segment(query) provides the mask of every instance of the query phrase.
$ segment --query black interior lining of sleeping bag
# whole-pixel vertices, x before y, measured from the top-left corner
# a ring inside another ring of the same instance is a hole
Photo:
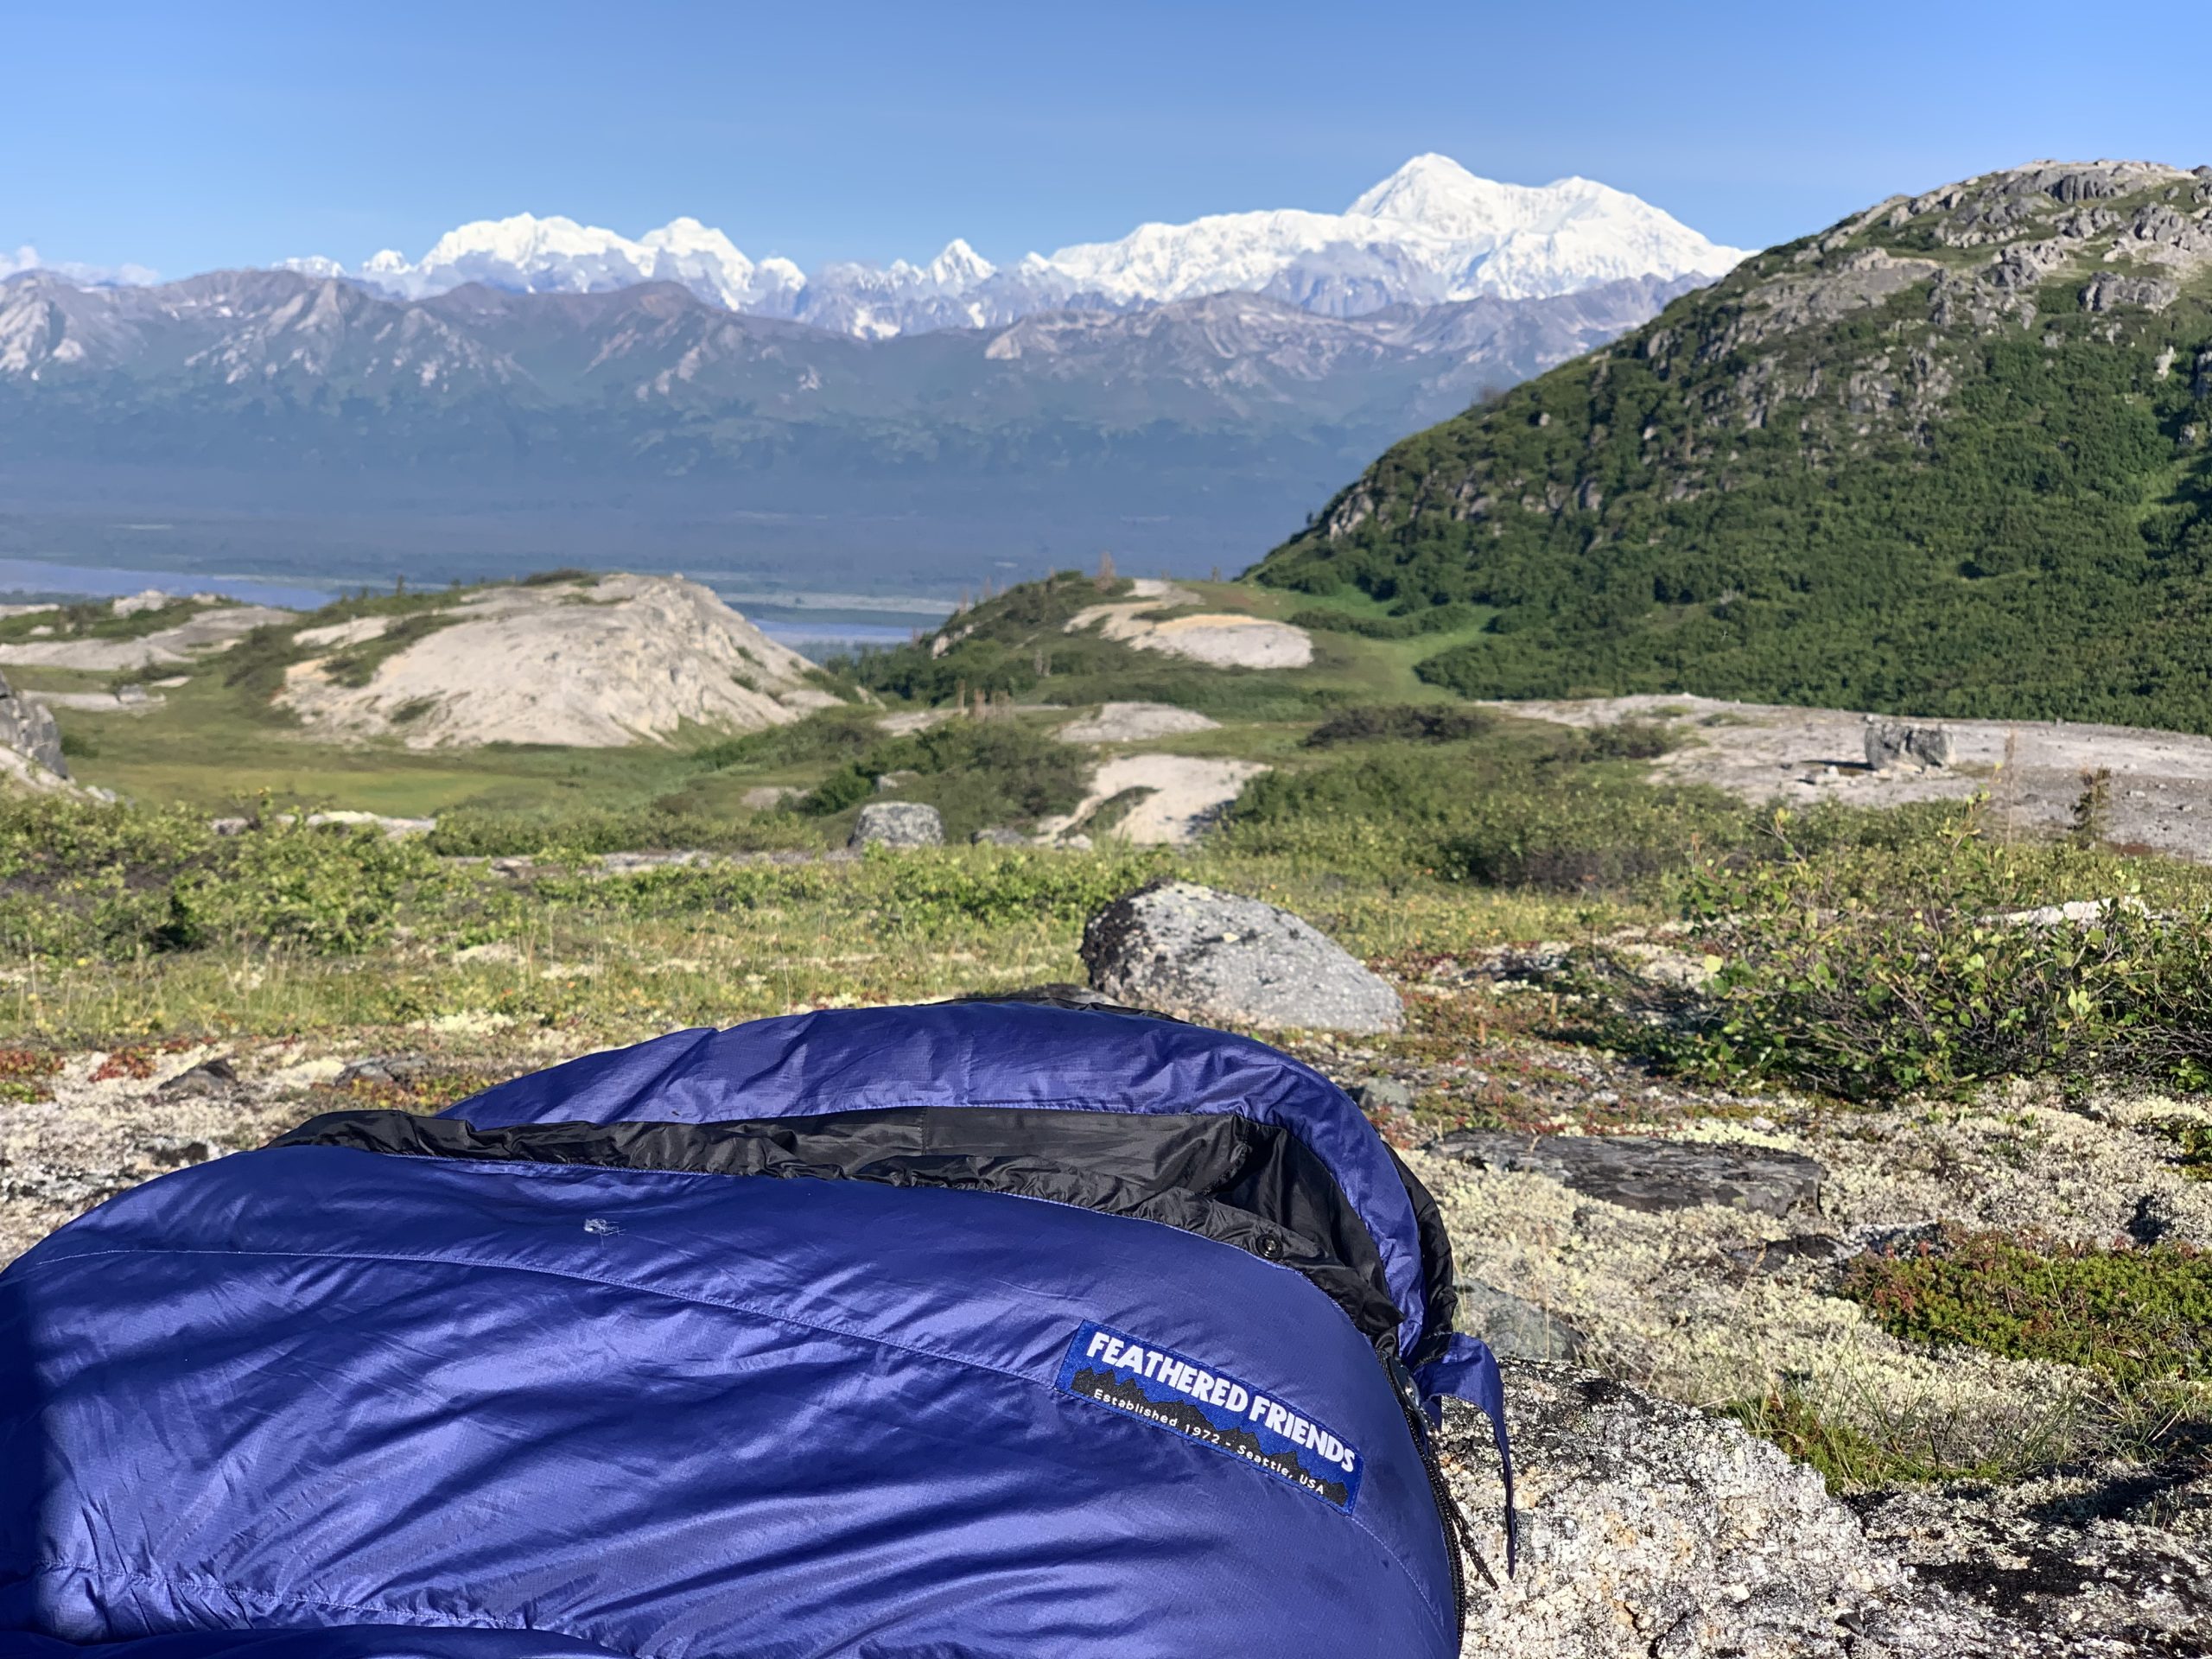
[[[1417,1367],[1443,1355],[1457,1327],[1459,1300],[1453,1253],[1448,1230],[1435,1198],[1399,1155],[1385,1143],[1392,1162],[1414,1212],[1424,1273],[1425,1315],[1421,1341],[1407,1357],[1408,1365]]]
[[[860,1180],[893,1185],[977,1189],[1039,1198],[1169,1224],[1238,1248],[1301,1273],[1334,1300],[1380,1351],[1395,1349],[1401,1319],[1372,1236],[1325,1164],[1288,1129],[1233,1114],[1137,1114],[1074,1109],[962,1107],[902,1109],[700,1123],[657,1122],[562,1122],[477,1128],[465,1122],[382,1109],[323,1114],[276,1140],[272,1147],[328,1146],[397,1155],[730,1175]],[[1421,1222],[1424,1256],[1443,1231],[1432,1201]],[[1450,1295],[1447,1243],[1443,1288]]]

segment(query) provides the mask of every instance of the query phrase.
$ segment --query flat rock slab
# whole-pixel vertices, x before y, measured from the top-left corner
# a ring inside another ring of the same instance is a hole
[[[1874,768],[1866,764],[1866,717],[1863,713],[1746,703],[1688,696],[1639,694],[1623,697],[1492,703],[1521,715],[1586,728],[1629,720],[1662,721],[1687,741],[1652,763],[1655,780],[1712,784],[1754,804],[1778,799],[1790,805],[1842,798],[1866,807],[1943,799],[1964,801],[1986,790],[1991,822],[2024,835],[2069,827],[2084,769],[2107,768],[2113,772],[2107,836],[2113,842],[2135,842],[2195,860],[2212,859],[2212,736],[2070,722],[1946,719],[1951,762]]]
[[[1643,1137],[1532,1135],[1463,1129],[1440,1138],[1429,1150],[1496,1170],[1542,1173],[1581,1193],[1635,1211],[1655,1212],[1713,1205],[1777,1217],[1817,1211],[1823,1166],[1801,1154],[1747,1145],[1667,1141]]]
[[[1061,727],[1056,734],[1062,741],[1089,744],[1140,741],[1217,728],[1219,722],[1198,712],[1164,703],[1140,702],[1108,702],[1093,715]]]
[[[1351,955],[1299,917],[1257,900],[1185,882],[1166,882],[1127,895],[1090,918],[1081,950],[1094,989],[1127,1004],[1188,1015],[1194,1019],[1263,1027],[1373,1033],[1399,1030],[1403,1013],[1395,992]]]

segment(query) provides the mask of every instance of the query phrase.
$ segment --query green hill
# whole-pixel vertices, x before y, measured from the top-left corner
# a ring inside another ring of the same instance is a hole
[[[1879,204],[1817,236],[1764,252],[1622,340],[1395,446],[1251,574],[1263,583],[1316,595],[1357,592],[1409,619],[1446,604],[1485,607],[1485,630],[1425,658],[1422,677],[1468,696],[1516,696],[1662,690],[1936,714],[2087,719],[2212,731],[2212,169],[2102,162],[2037,165]]]

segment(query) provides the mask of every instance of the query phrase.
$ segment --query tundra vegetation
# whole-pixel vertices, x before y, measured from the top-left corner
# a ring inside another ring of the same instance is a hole
[[[1440,636],[1317,628],[1314,664],[1294,673],[1186,666],[1068,624],[1130,588],[1071,572],[975,606],[932,641],[830,665],[838,704],[766,730],[594,752],[496,747],[467,755],[308,746],[266,706],[270,677],[293,649],[281,635],[253,636],[150,713],[71,721],[96,738],[86,775],[128,791],[118,804],[54,795],[0,801],[0,1096],[35,1103],[89,1050],[109,1076],[202,1049],[429,1055],[405,1077],[317,1083],[320,1101],[437,1108],[493,1080],[593,1046],[792,1010],[1079,980],[1082,924],[1112,899],[1168,874],[1275,902],[1306,918],[1389,976],[1407,999],[1406,1030],[1354,1044],[1282,1039],[1334,1075],[1410,1077],[1411,1111],[1385,1126],[1408,1147],[1453,1128],[1756,1135],[1785,1116],[1807,1134],[1888,1147],[1964,1122],[1992,1160],[2058,1158],[2050,1124],[2081,1114],[2116,1128],[2146,1166],[2212,1176],[2212,870],[2075,835],[2026,836],[1982,802],[1779,809],[1653,772],[1683,728],[1656,719],[1580,728],[1453,700],[1414,671]],[[1624,1323],[1587,1357],[1618,1374],[1737,1417],[1853,1492],[1910,1481],[1998,1478],[2113,1457],[2160,1465],[2212,1446],[2212,1383],[2203,1351],[2212,1261],[2183,1241],[2044,1233],[2004,1210],[1878,1246],[1790,1306],[1841,1309],[1912,1378],[1951,1353],[2022,1366],[2021,1415],[1989,1416],[1995,1382],[1950,1414],[1819,1386],[1767,1328],[1683,1369]],[[1150,747],[1265,762],[1217,829],[1192,847],[962,845],[975,829],[1035,826],[1083,792],[1088,752],[1054,735],[1071,708],[1163,695],[1223,722]],[[938,806],[956,845],[855,857],[842,850],[858,807],[880,798]],[[396,839],[374,824],[307,823],[311,807],[435,810],[435,829]],[[1234,584],[1194,584],[1193,605],[1283,618],[1300,599]],[[348,602],[413,617],[435,607],[413,596]],[[1325,602],[1357,618],[1372,602],[1342,593]]]

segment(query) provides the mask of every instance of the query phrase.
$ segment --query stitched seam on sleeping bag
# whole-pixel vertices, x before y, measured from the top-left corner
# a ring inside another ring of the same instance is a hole
[[[241,1588],[218,1578],[195,1573],[162,1573],[140,1569],[95,1566],[62,1558],[41,1558],[25,1573],[11,1576],[26,1580],[58,1573],[75,1573],[99,1582],[118,1581],[154,1586],[174,1597],[185,1591],[195,1597],[218,1596],[238,1603],[257,1603],[266,1607],[299,1607],[350,1613],[367,1613],[409,1628],[435,1630],[502,1630],[553,1635],[598,1648],[618,1659],[664,1659],[663,1650],[616,1647],[601,1638],[561,1624],[533,1623],[520,1618],[505,1618],[484,1610],[472,1621],[372,1601],[359,1602],[279,1591]],[[145,1637],[124,1638],[131,1641],[195,1633],[188,1630],[149,1632]],[[664,1659],[680,1659],[671,1652]]]
[[[75,1252],[54,1258],[65,1262],[113,1255],[200,1255],[428,1264],[531,1274],[622,1289],[693,1305],[722,1308],[778,1324],[866,1343],[1014,1380],[1046,1391],[1058,1399],[1069,1398],[1054,1383],[980,1360],[836,1325],[773,1312],[735,1300],[672,1290],[630,1280],[521,1262],[486,1261],[442,1254],[419,1255],[359,1251],[262,1250],[161,1247]],[[1445,1631],[1447,1624],[1430,1603],[1419,1577],[1394,1548],[1354,1513],[1344,1518],[1362,1531],[1408,1580],[1422,1610]],[[541,1166],[513,1166],[534,1173],[561,1173]],[[44,1268],[51,1262],[41,1261],[28,1265]],[[511,1167],[489,1162],[486,1167]]]

